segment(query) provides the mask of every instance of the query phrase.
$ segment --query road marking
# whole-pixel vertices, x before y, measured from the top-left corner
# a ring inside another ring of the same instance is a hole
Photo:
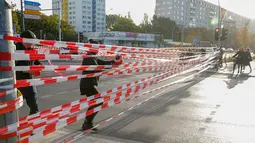
[[[39,97],[40,98],[45,99],[43,98],[48,98],[54,96],[56,96],[68,93],[69,92],[78,91],[78,89],[75,89],[73,90],[62,92],[51,94]]]

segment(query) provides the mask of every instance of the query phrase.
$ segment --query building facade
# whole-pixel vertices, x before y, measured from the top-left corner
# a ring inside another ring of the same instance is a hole
[[[76,31],[83,32],[104,32],[106,27],[106,21],[105,4],[105,0],[62,0],[60,4],[59,3],[60,0],[52,0],[52,8],[55,9],[59,8],[59,4],[60,5],[62,5],[61,12],[62,18],[63,20],[67,20],[69,23],[75,27]],[[53,14],[59,15],[59,10],[53,10]]]
[[[133,47],[145,47],[149,48],[154,47],[160,47],[161,45],[159,46],[156,41],[156,37],[154,37],[158,35],[154,34],[137,33],[129,32],[121,32],[115,31],[113,32],[84,32],[83,35],[87,37],[89,39],[93,39],[107,45],[115,45]]]
[[[218,27],[218,25],[219,7],[217,5],[207,2],[203,0],[156,0],[155,16],[156,15],[162,17],[170,18],[172,20],[176,21],[176,23],[180,25],[184,25],[186,27],[201,27],[211,29]],[[239,15],[229,11],[227,11],[226,10],[224,18],[223,16],[223,21],[225,20],[231,16],[236,22],[236,27],[238,28],[243,27],[245,22],[247,22],[248,18]]]

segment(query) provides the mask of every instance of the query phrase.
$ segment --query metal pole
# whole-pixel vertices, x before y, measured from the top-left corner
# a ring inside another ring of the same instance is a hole
[[[44,30],[40,30],[40,39],[42,39],[43,35],[42,37],[43,31]]]
[[[220,0],[218,0],[219,10],[219,14],[218,18],[219,16],[218,21],[219,34],[218,38],[219,36],[218,42],[219,46],[218,44],[219,48],[221,45],[221,30],[222,32],[221,27],[221,11]]]
[[[62,0],[59,0],[59,41],[62,41],[61,35],[62,37],[61,33],[62,33],[61,29],[62,25],[61,27],[62,13]]]
[[[20,0],[21,6],[21,12],[22,26],[22,32],[25,31],[25,22],[24,15],[23,4],[23,0]]]
[[[0,0],[0,35],[2,35],[2,36],[6,34],[12,36],[13,36],[12,21],[12,13],[10,5],[4,0]],[[3,114],[0,115],[0,128],[7,126],[14,123],[18,122],[18,115],[17,110],[14,110],[14,111]],[[6,79],[8,78],[13,79],[2,83],[0,83],[0,86],[13,85],[15,82],[14,77],[15,79],[15,72],[11,71],[0,71],[0,79]],[[6,40],[0,39],[0,52],[14,52],[15,47],[12,41],[8,41]],[[15,100],[17,97],[16,92],[13,93],[6,96],[0,97],[0,102],[5,102]],[[0,66],[11,66],[11,67],[15,66],[15,62],[13,61],[0,61]],[[17,137],[8,139],[2,140],[0,140],[0,143],[16,143],[17,141]],[[0,92],[4,92],[12,89],[0,89]]]
[[[78,30],[78,42],[80,42],[80,32]]]
[[[184,41],[184,23],[182,23],[182,27],[181,40],[181,45],[183,45]]]

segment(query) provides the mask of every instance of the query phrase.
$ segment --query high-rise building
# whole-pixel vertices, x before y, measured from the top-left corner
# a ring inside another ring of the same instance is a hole
[[[155,16],[156,15],[162,17],[170,18],[172,20],[176,21],[177,24],[183,25],[186,27],[202,27],[210,29],[218,27],[218,21],[219,9],[218,5],[213,4],[203,0],[156,0]],[[224,16],[223,21],[230,16],[232,16],[233,20],[236,21],[236,27],[239,28],[243,26],[244,26],[245,22],[247,22],[248,18],[239,15],[229,11],[226,11]]]
[[[76,31],[83,32],[104,32],[106,27],[106,21],[105,4],[105,0],[63,0],[60,2],[62,6],[61,12],[62,11],[61,15],[63,20],[67,20],[69,23],[75,27]],[[52,0],[52,8],[54,9],[58,9],[60,4],[59,3],[60,0]],[[59,15],[59,10],[53,10],[53,14]]]
[[[255,34],[255,19],[254,19],[250,21],[249,27],[249,31],[254,34]]]

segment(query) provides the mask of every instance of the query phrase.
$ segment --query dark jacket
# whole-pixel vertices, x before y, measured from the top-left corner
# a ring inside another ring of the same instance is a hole
[[[105,61],[95,57],[91,57],[93,58],[84,58],[82,62],[82,65],[110,65],[114,64],[114,63],[113,59],[112,61]],[[98,77],[92,77],[90,78],[82,78],[80,81],[80,88],[90,88],[98,85]],[[90,74],[100,72],[102,71],[84,71],[82,72],[83,76],[85,74]]]
[[[242,51],[238,51],[233,57],[235,58],[234,62],[237,64],[242,64],[243,62],[244,52]]]
[[[243,64],[248,65],[249,65],[250,61],[252,61],[252,57],[250,52],[249,51],[245,51],[243,54]]]
[[[30,60],[26,60],[22,61],[15,61],[15,66],[28,66],[37,65],[41,65],[41,64],[38,60],[28,61]],[[20,71],[16,71],[16,78],[17,80],[28,79],[32,79],[32,77],[33,77],[31,73]],[[16,50],[28,50],[30,49],[26,49],[21,43],[17,43],[16,46]]]

